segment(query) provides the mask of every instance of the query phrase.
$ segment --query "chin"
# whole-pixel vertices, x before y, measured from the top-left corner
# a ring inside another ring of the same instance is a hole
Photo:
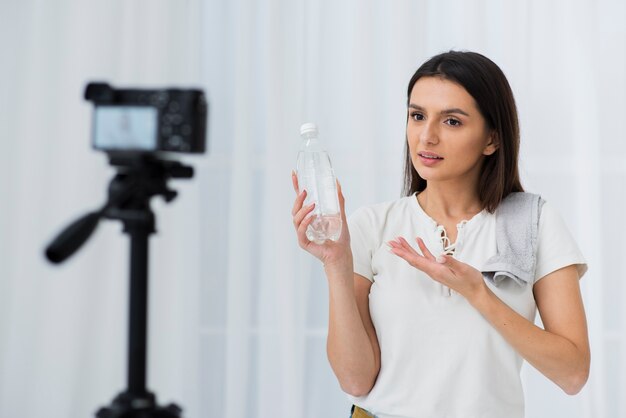
[[[426,181],[440,181],[445,180],[447,179],[445,175],[441,175],[441,173],[437,173],[429,172],[428,167],[424,168],[420,167],[420,170],[416,169],[416,171],[420,177]]]
[[[423,167],[420,165],[418,166],[414,165],[415,170],[421,178],[428,181],[429,180],[437,180],[436,175],[433,175],[432,171],[430,172],[429,173],[428,167]]]

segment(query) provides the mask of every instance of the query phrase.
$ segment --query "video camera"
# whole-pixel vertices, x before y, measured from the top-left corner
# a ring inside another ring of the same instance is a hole
[[[187,153],[203,153],[205,149],[205,136],[208,105],[203,92],[195,89],[162,89],[158,90],[140,89],[116,89],[106,83],[89,83],[85,91],[85,99],[94,103],[94,114],[92,138],[94,148],[111,153],[145,153],[161,151]]]

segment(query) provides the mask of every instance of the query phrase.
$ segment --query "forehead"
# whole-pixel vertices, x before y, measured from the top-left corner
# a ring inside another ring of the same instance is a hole
[[[469,110],[477,109],[474,99],[460,84],[440,77],[433,77],[429,76],[420,78],[413,87],[410,97],[410,104],[414,104],[426,108],[440,109],[453,108],[459,108]]]

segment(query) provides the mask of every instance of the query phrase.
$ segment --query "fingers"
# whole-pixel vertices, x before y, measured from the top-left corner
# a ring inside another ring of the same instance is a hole
[[[402,258],[409,264],[414,267],[421,269],[420,264],[422,257],[418,254],[410,246],[406,241],[399,237],[394,240],[388,242],[388,244],[392,253]]]
[[[402,237],[398,237],[397,240],[399,241],[403,248],[413,254],[418,255],[418,254],[412,246]]]
[[[414,267],[426,272],[430,271],[429,264],[426,260],[434,261],[434,258],[430,252],[425,246],[423,242],[420,238],[417,238],[418,244],[424,256],[420,255],[403,237],[399,237],[394,240],[388,242],[388,244],[392,253],[404,259],[408,263]]]
[[[312,203],[304,207],[302,207],[294,214],[293,218],[293,222],[295,227],[298,228],[303,221],[307,214],[309,214],[314,208],[316,203]]]
[[[336,179],[337,190],[340,206],[345,202],[345,200],[342,192],[342,188],[340,183],[338,179]]]
[[[293,169],[292,172],[292,183],[294,190],[296,194],[299,194],[299,188],[298,179],[295,171]]]
[[[347,225],[347,218],[345,212],[345,198],[342,192],[342,188],[340,183],[338,179],[336,181],[337,186],[337,190],[340,208],[340,212],[343,223]]]
[[[388,242],[388,246],[390,247],[392,252],[408,261],[418,255],[419,255],[403,238],[399,237],[394,240]]]
[[[304,219],[297,226],[297,230],[298,240],[300,244],[303,248],[309,245],[312,242],[306,237],[306,232],[309,225],[314,220],[315,216],[306,216],[313,209],[315,205],[313,204],[308,206],[309,210],[302,208],[306,211]]]
[[[306,190],[303,190],[297,197],[292,210],[292,216],[295,216],[297,212],[301,209],[304,202],[306,198],[307,192]]]
[[[424,256],[425,257],[430,260],[435,260],[435,258],[431,252],[428,249],[421,238],[417,236],[416,240],[421,251]]]
[[[306,248],[312,242],[307,238],[306,233],[307,229],[310,223],[314,220],[315,216],[307,216],[312,212],[315,207],[315,202],[309,205],[300,209],[294,217],[293,222],[297,232],[298,242],[302,248]]]
[[[423,254],[419,254],[403,237],[398,237],[395,241],[391,241],[391,243],[395,243],[397,248],[401,248],[415,255],[421,255],[427,259],[433,261],[436,259],[431,252],[430,252],[421,238],[419,237],[416,238],[416,241],[422,253]]]

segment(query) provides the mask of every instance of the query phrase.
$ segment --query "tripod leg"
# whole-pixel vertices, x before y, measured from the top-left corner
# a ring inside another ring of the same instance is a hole
[[[148,321],[147,317],[148,279],[148,237],[152,230],[144,225],[130,226],[131,242],[130,287],[130,302],[128,346],[128,393],[142,395],[146,393],[147,325]]]

